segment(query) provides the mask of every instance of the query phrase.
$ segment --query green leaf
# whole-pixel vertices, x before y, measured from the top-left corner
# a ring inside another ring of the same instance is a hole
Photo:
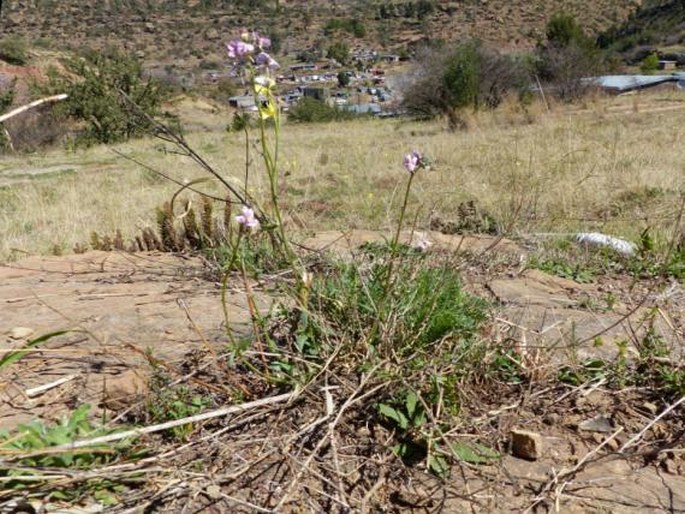
[[[414,418],[415,411],[418,401],[418,395],[414,391],[410,391],[407,395],[406,400],[406,406],[408,415],[410,419]]]
[[[404,430],[408,429],[409,423],[405,415],[401,412],[388,405],[384,404],[379,404],[379,412],[384,416],[396,422],[399,427]]]
[[[67,330],[63,331],[58,331],[49,333],[32,340],[28,341],[24,347],[4,354],[0,359],[0,369],[10,365],[22,359],[27,354],[26,350],[39,345],[47,341],[52,338],[71,332],[72,331]]]
[[[66,491],[57,489],[53,490],[50,494],[50,498],[57,500],[61,500],[66,501],[73,499],[73,495],[68,494]]]
[[[93,493],[93,497],[98,501],[105,506],[112,506],[117,505],[120,501],[118,497],[111,492],[106,489],[98,489]]]
[[[298,334],[295,339],[295,346],[297,349],[299,353],[304,353],[304,350],[308,344],[309,340],[309,337],[305,334]]]
[[[81,426],[84,422],[87,423],[91,405],[87,404],[83,404],[76,409],[71,415],[69,419],[68,426],[73,430]]]
[[[500,458],[500,454],[496,451],[481,444],[477,443],[466,443],[458,442],[452,444],[451,447],[455,455],[461,460],[465,462],[477,464],[488,464]]]
[[[391,449],[395,455],[396,455],[401,458],[403,458],[407,456],[409,448],[407,444],[402,442],[391,447]]]
[[[433,454],[428,456],[427,463],[428,467],[432,472],[441,477],[445,477],[449,470],[449,465],[444,457]]]

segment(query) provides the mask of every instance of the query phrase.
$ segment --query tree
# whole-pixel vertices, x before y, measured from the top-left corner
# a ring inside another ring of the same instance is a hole
[[[582,46],[590,44],[589,40],[583,32],[575,17],[569,14],[561,13],[557,13],[549,20],[546,30],[547,44],[556,47],[566,47],[573,43],[577,43]]]
[[[144,78],[141,63],[134,57],[123,53],[113,48],[99,52],[89,52],[82,56],[75,56],[63,61],[65,71],[59,72],[54,69],[49,71],[49,81],[36,87],[45,94],[67,93],[70,97],[57,108],[62,115],[86,122],[87,128],[80,139],[87,143],[97,142],[110,143],[126,140],[143,134],[151,127],[149,118],[159,115],[165,93],[156,81]]]
[[[641,64],[640,68],[641,72],[646,74],[650,74],[658,70],[659,64],[659,58],[656,53],[652,53],[644,58]]]
[[[538,60],[537,67],[537,72],[542,80],[552,85],[559,98],[566,101],[572,101],[584,96],[590,84],[583,79],[596,74],[600,67],[600,55],[593,40],[584,34],[583,30],[572,15],[560,13],[553,16],[548,23],[546,31],[547,41],[538,45],[536,52]]]
[[[349,85],[350,81],[350,77],[348,73],[344,71],[340,71],[337,75],[338,87],[343,88],[347,87]]]
[[[416,66],[403,85],[403,105],[409,112],[419,116],[432,117],[439,115],[446,115],[451,129],[465,128],[462,114],[465,109],[497,108],[508,93],[522,91],[529,84],[529,72],[521,62],[486,47],[476,41],[468,41],[451,48],[424,48],[418,53]]]
[[[11,82],[0,90],[0,114],[2,114],[11,107],[15,96],[15,81]],[[5,150],[8,146],[8,140],[6,130],[3,124],[0,122],[0,151]]]
[[[347,64],[349,60],[350,56],[350,50],[347,44],[341,41],[338,41],[329,46],[327,52],[327,57],[334,59],[339,63],[343,65]]]

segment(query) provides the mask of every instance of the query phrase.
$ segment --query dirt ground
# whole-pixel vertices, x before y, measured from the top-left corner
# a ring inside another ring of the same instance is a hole
[[[220,300],[220,287],[201,258],[158,253],[93,252],[59,257],[35,257],[0,266],[0,355],[44,334],[66,331],[29,351],[21,361],[0,370],[0,428],[9,429],[31,420],[56,421],[82,403],[90,403],[97,417],[125,411],[145,397],[154,365],[183,370],[194,355],[219,352],[226,346],[226,323]],[[503,390],[502,397],[485,398],[480,408],[471,406],[471,414],[488,420],[488,430],[502,435],[523,427],[538,438],[540,453],[534,460],[515,457],[507,441],[500,441],[508,450],[495,465],[458,464],[445,484],[418,468],[365,479],[373,485],[366,512],[685,512],[685,471],[682,411],[649,398],[639,390],[611,391],[600,384],[532,391],[514,399]],[[609,359],[616,357],[618,340],[636,341],[651,326],[673,349],[672,359],[680,359],[685,335],[685,290],[682,283],[633,285],[627,277],[605,277],[593,284],[580,284],[524,267],[526,248],[511,241],[484,236],[448,236],[432,232],[419,235],[431,240],[436,248],[465,251],[461,269],[468,288],[493,302],[490,336],[515,341],[533,365],[543,349],[554,348],[552,362],[598,356]],[[273,492],[258,494],[266,479],[238,485],[250,475],[232,474],[255,449],[226,452],[214,446],[200,457],[209,469],[221,462],[222,472],[231,476],[230,483],[243,493],[228,500],[221,496],[225,482],[195,478],[198,491],[213,487],[213,494],[194,496],[194,512],[253,512],[248,506],[257,504],[274,509]],[[302,243],[305,247],[349,253],[366,241],[380,240],[377,232],[324,233]],[[229,324],[239,333],[249,333],[251,316],[239,281],[228,287]],[[283,419],[270,413],[273,422],[299,433],[320,414],[304,411]],[[290,500],[274,510],[288,512],[318,512],[320,506]],[[267,309],[274,301],[265,283],[253,283],[259,309]],[[364,430],[346,435],[353,446],[388,436]],[[161,512],[186,511],[172,494],[154,504]],[[235,434],[231,449],[254,443],[241,430]],[[617,299],[608,310],[602,303],[608,291]],[[10,497],[0,494],[0,505]]]

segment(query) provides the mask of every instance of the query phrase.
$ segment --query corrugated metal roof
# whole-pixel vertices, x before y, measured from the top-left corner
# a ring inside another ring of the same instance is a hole
[[[663,83],[670,82],[677,82],[681,76],[685,80],[685,74],[679,74],[661,75],[612,75],[602,76],[591,79],[592,82],[600,87],[614,90],[622,92],[653,86]]]
[[[381,108],[379,105],[371,103],[367,103],[365,104],[353,104],[343,105],[339,108],[358,114],[378,114],[381,112]]]

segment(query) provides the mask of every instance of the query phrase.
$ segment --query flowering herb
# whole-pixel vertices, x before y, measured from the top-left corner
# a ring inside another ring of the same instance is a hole
[[[425,167],[424,164],[424,160],[422,155],[419,151],[415,150],[405,155],[404,160],[404,167],[409,173],[413,175],[417,169]]]
[[[254,45],[244,42],[240,40],[231,40],[227,45],[227,49],[229,58],[234,59],[243,59],[250,54],[254,52],[255,48]]]
[[[250,229],[258,229],[260,225],[259,220],[255,216],[254,210],[249,207],[244,205],[242,208],[242,214],[235,217],[237,223],[243,227]]]

